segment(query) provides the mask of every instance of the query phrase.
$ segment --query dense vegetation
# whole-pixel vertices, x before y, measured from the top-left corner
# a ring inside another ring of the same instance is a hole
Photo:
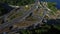
[[[11,5],[20,5],[18,6],[23,5],[34,3],[34,0],[0,0],[0,2],[5,3],[7,3]]]
[[[57,12],[56,3],[52,2],[48,2],[47,4],[48,6],[47,7],[52,10],[51,13],[52,14],[56,13]]]

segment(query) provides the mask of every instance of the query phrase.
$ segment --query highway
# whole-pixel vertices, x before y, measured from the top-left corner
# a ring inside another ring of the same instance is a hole
[[[4,29],[6,27],[12,26],[12,25],[17,23],[15,22],[20,22],[24,20],[27,16],[30,16],[28,15],[36,9],[37,1],[34,6],[29,10],[25,13],[23,14],[25,15],[23,15],[19,18],[14,19],[10,22],[8,24],[8,22],[1,25],[0,26],[0,30]]]
[[[12,26],[12,25],[22,21],[28,16],[31,14],[29,13],[32,13],[36,8],[37,10],[36,6],[38,5],[37,2],[38,4],[38,0],[36,0],[35,4],[32,8],[27,11],[21,16],[12,20],[10,21],[12,22],[7,22],[1,25],[0,26],[0,30],[4,29],[4,28]],[[42,18],[40,16],[40,21],[39,21],[36,23],[34,23],[35,27],[38,23],[41,23],[44,18],[45,15],[47,14],[46,7],[43,7],[45,11],[44,12]],[[6,18],[12,13],[15,11],[18,11],[17,13],[20,11],[17,9],[18,10],[15,9],[13,10],[5,16],[8,16]],[[13,29],[16,31],[20,30],[18,29],[26,28],[24,27],[20,27],[22,28]],[[27,27],[29,26],[25,26]],[[20,9],[20,8],[19,7],[19,9]],[[39,17],[38,16],[38,18],[39,18]]]
[[[35,28],[38,24],[42,24],[42,21],[46,15],[48,11],[48,10],[45,9],[47,8],[41,7],[44,8],[45,11],[43,11],[43,16],[39,17],[41,16],[37,16],[35,17],[41,19],[37,22],[31,25],[30,26],[31,26],[30,29],[31,27]],[[18,28],[20,27],[18,27],[14,29],[11,30],[11,32],[16,32],[22,29],[27,29],[29,26],[25,26],[27,27],[24,26],[22,27]],[[40,9],[39,8],[39,10],[40,10]]]
[[[46,14],[51,11],[49,8],[46,7],[46,6],[41,7],[46,11],[43,12],[43,16],[41,17],[40,16],[36,16],[36,18],[39,18],[41,20],[33,24],[32,24],[32,27],[37,26],[40,23],[41,24],[43,19],[43,20]],[[21,29],[27,29],[29,26],[27,26],[25,27],[25,26],[21,27],[20,28],[18,27],[18,28],[14,29],[11,30],[11,32],[17,32],[17,31],[20,31]],[[26,12],[27,14],[25,14],[26,15],[21,17],[21,18],[17,19],[17,21],[16,22],[19,22],[19,19],[21,19],[20,22],[23,21],[27,16],[29,16],[29,15],[27,15],[28,13],[31,13],[31,12]],[[33,10],[37,8],[32,9]],[[12,21],[12,22],[15,22],[15,21]],[[29,11],[31,11],[30,9]],[[49,22],[48,23],[50,24]],[[22,19],[21,18],[22,18]],[[15,20],[15,19],[14,19]],[[50,22],[51,22],[51,21]],[[58,23],[59,24],[59,23]],[[13,24],[12,25],[13,25]]]
[[[24,26],[19,28],[19,27],[16,28],[11,30],[11,32],[16,32],[23,29],[28,29],[26,28],[30,27],[29,30],[31,27],[35,28],[38,24],[42,24],[42,20],[44,19],[44,15],[45,16],[47,12],[45,10],[44,12],[46,12],[46,13],[44,13],[43,17],[42,18],[41,17],[39,21],[29,26]],[[38,18],[38,17],[37,16],[37,18]]]

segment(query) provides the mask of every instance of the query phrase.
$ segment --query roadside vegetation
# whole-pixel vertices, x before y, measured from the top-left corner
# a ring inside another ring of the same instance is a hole
[[[52,26],[50,26],[46,24],[41,27],[36,28],[31,30],[22,30],[18,31],[18,33],[25,34],[52,34],[53,32],[53,34],[60,32],[60,30],[57,29],[51,25]],[[60,34],[60,33],[59,33],[59,34]]]
[[[53,16],[54,14],[55,13],[56,13],[58,9],[56,7],[56,3],[54,2],[47,2],[47,7],[52,10],[51,13]]]

